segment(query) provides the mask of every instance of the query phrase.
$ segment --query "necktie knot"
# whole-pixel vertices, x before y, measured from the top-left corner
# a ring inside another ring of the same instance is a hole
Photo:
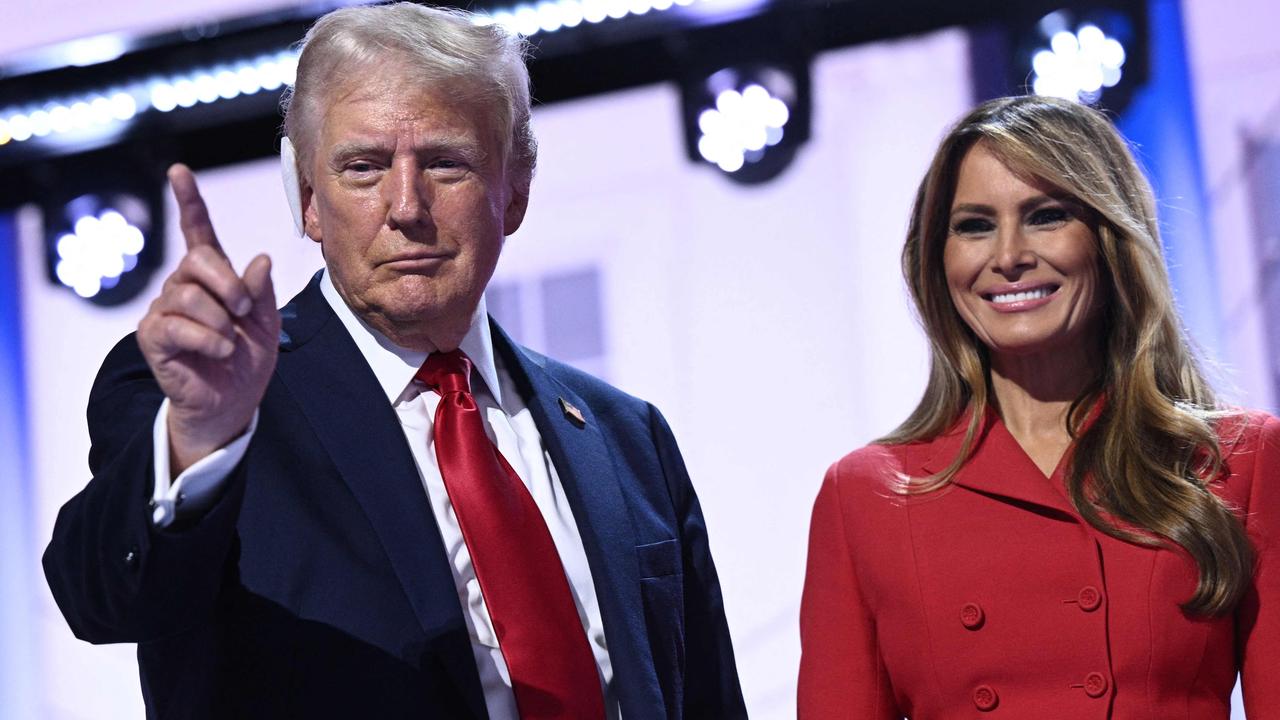
[[[471,361],[460,349],[447,352],[438,352],[430,354],[414,377],[442,395],[451,392],[470,393],[470,379]]]

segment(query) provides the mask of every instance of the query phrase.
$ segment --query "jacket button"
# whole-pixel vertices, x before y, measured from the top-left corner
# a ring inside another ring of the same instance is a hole
[[[987,685],[980,685],[973,689],[972,698],[974,703],[978,710],[985,712],[993,710],[998,704],[998,696],[995,690],[991,687]]]
[[[1080,590],[1077,596],[1078,605],[1084,612],[1091,612],[1097,609],[1102,604],[1102,594],[1098,589],[1092,586],[1086,586]]]
[[[960,616],[960,621],[964,627],[971,630],[975,630],[979,628],[983,625],[985,617],[984,613],[980,605],[973,603],[967,603],[961,607]]]
[[[126,567],[131,569],[135,569],[139,562],[139,551],[137,547],[133,546],[128,549],[123,556],[122,559]]]
[[[1087,695],[1092,698],[1098,698],[1106,694],[1109,686],[1106,676],[1098,672],[1091,672],[1084,678],[1084,689]]]

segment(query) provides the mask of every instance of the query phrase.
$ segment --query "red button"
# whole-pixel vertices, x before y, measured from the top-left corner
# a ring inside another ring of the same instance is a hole
[[[972,697],[974,704],[979,710],[984,712],[992,710],[998,705],[998,696],[994,689],[987,685],[980,685],[973,689]]]
[[[1092,698],[1099,698],[1106,694],[1109,686],[1108,679],[1103,674],[1096,672],[1091,672],[1084,678],[1084,689],[1087,695]]]
[[[961,608],[960,615],[960,619],[963,626],[968,629],[975,630],[981,627],[984,622],[985,616],[981,607],[975,603],[967,603]]]
[[[1102,604],[1102,594],[1098,589],[1092,586],[1086,586],[1080,590],[1077,596],[1077,600],[1080,608],[1087,612],[1091,612],[1097,609]]]

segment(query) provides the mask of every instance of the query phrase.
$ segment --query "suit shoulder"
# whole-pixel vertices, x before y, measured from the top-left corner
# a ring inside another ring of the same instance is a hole
[[[1269,449],[1274,453],[1280,446],[1280,419],[1264,411],[1248,409],[1241,409],[1228,413],[1217,422],[1216,428],[1224,459],[1230,461],[1234,459],[1248,458],[1260,451]]]
[[[1212,484],[1214,491],[1230,504],[1244,513],[1247,526],[1257,526],[1257,518],[1272,517],[1274,508],[1280,508],[1280,489],[1272,478],[1280,468],[1280,419],[1267,413],[1254,410],[1238,410],[1221,417],[1216,424],[1223,465],[1221,473]],[[1267,508],[1267,512],[1259,513],[1262,508]]]
[[[873,443],[850,452],[832,464],[827,475],[840,483],[862,483],[880,481],[883,477],[909,472],[909,454],[907,446]]]
[[[880,498],[901,497],[896,488],[901,485],[901,480],[911,473],[910,454],[906,446],[873,443],[848,453],[831,465],[827,472],[825,482],[839,495],[846,498],[875,496]]]

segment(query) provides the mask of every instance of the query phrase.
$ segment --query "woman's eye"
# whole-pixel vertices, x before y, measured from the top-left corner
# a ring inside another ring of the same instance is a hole
[[[1071,219],[1072,215],[1067,209],[1060,207],[1045,207],[1037,210],[1033,212],[1030,218],[1030,224],[1035,225],[1053,225],[1063,223]]]
[[[952,232],[961,235],[974,235],[989,232],[994,229],[994,225],[991,221],[981,218],[966,218],[955,222],[952,227]]]

